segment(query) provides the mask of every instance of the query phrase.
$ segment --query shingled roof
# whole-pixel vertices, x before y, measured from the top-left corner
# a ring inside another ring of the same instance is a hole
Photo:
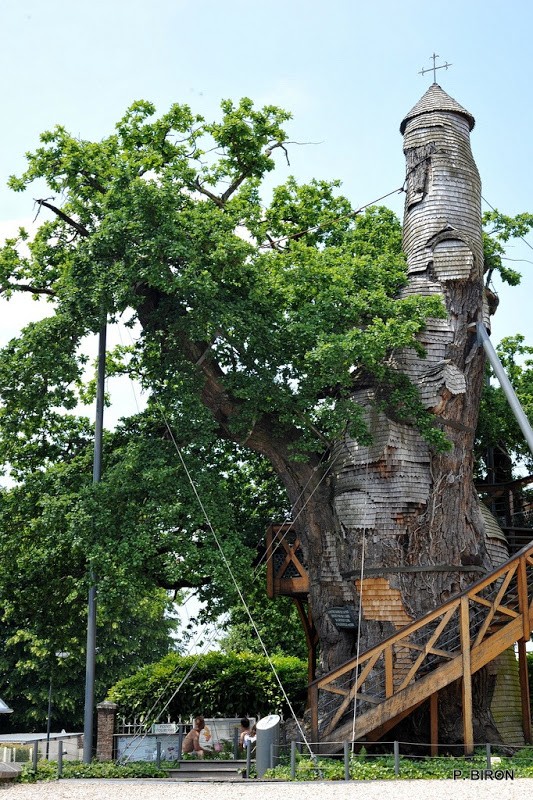
[[[475,124],[475,120],[473,116],[450,96],[437,84],[433,83],[428,89],[418,102],[405,117],[402,122],[400,128],[400,133],[404,133],[408,121],[423,114],[438,111],[451,111],[462,115],[468,120],[471,131]]]

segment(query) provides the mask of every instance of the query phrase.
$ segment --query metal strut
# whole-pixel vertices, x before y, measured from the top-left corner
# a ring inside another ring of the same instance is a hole
[[[502,364],[493,346],[485,327],[483,323],[479,322],[475,324],[478,340],[482,345],[514,415],[526,440],[530,450],[533,456],[533,430],[524,412],[516,394],[506,374]]]

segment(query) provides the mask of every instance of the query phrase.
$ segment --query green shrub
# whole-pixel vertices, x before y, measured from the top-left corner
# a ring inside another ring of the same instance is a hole
[[[76,761],[64,761],[62,777],[66,779],[81,778],[103,778],[112,779],[121,778],[125,779],[138,778],[163,778],[167,776],[167,772],[163,763],[160,769],[152,762],[131,762],[123,765],[112,762],[100,762],[94,761],[88,764]],[[37,766],[37,773],[33,772],[32,765],[24,764],[19,781],[27,783],[32,782],[57,780],[58,776],[57,762],[40,760]]]
[[[178,688],[183,683],[165,711],[175,720],[180,716],[185,717],[201,713],[207,716],[233,717],[245,714],[260,715],[277,712],[289,716],[290,710],[266,657],[250,653],[229,653],[214,652],[199,656],[181,656],[173,652],[160,661],[145,667],[132,676],[118,682],[108,691],[108,699],[118,704],[121,715],[132,718],[141,714],[149,715],[150,720],[156,719],[159,712]],[[295,712],[303,715],[307,684],[307,664],[300,659],[286,656],[273,656],[272,661]]]
[[[418,779],[452,779],[455,770],[461,770],[464,775],[468,775],[472,769],[486,770],[486,758],[484,752],[475,754],[472,758],[461,758],[443,757],[410,759],[405,757],[400,758],[399,779],[413,780]],[[327,780],[344,780],[344,763],[342,758],[318,758],[313,760],[308,757],[297,757],[295,780],[300,781]],[[358,755],[350,757],[350,779],[355,780],[391,780],[396,779],[393,756],[381,756],[374,757],[367,754],[362,758]],[[516,778],[533,777],[533,754],[530,747],[511,757],[502,757],[492,768],[513,771]],[[290,780],[290,766],[284,764],[267,771],[264,776],[267,779]]]

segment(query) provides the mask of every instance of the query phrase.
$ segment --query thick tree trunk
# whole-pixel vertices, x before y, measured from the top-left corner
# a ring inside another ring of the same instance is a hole
[[[470,151],[469,134],[474,119],[434,84],[404,121],[407,185],[403,243],[407,254],[409,281],[404,293],[441,294],[447,311],[446,319],[430,321],[422,338],[427,355],[423,360],[411,351],[396,354],[397,366],[418,385],[423,402],[450,439],[451,450],[439,454],[428,446],[417,429],[375,410],[373,389],[360,390],[352,399],[366,408],[373,442],[365,447],[348,438],[336,444],[328,484],[313,496],[298,519],[308,554],[312,613],[320,637],[322,670],[329,670],[354,655],[357,645],[361,652],[441,604],[493,567],[485,543],[485,529],[473,483],[473,445],[483,378],[484,359],[471,326],[483,317],[482,251],[479,177]],[[355,634],[336,630],[327,612],[330,607],[349,604],[358,610],[362,598],[362,622],[357,643]],[[489,693],[477,692],[478,710],[475,725],[478,736],[486,731],[485,741],[494,741],[495,730],[487,706]],[[444,736],[457,737],[457,710],[451,703],[440,724]],[[397,570],[405,565],[415,569],[407,574]]]

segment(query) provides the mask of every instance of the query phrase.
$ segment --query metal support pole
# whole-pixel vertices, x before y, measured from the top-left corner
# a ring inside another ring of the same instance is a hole
[[[490,743],[486,743],[486,764],[487,770],[491,770],[491,745]]]
[[[523,433],[532,454],[533,454],[533,431],[502,365],[500,360],[494,348],[484,325],[478,322],[476,328],[478,339],[483,346],[489,361],[508,401],[512,411]]]
[[[62,777],[63,767],[63,742],[60,738],[57,743],[58,747],[57,761],[58,767],[58,777]]]
[[[275,746],[274,742],[270,742],[270,769],[273,769],[275,764],[274,750]]]
[[[160,768],[161,764],[161,750],[162,744],[161,746],[161,741],[158,740],[156,743],[156,764],[158,769]]]
[[[344,766],[345,778],[344,776],[345,781],[350,781],[350,765],[349,761],[350,755],[350,742],[346,741],[343,743],[344,749]]]
[[[92,759],[93,723],[96,639],[96,590],[94,574],[91,569],[91,586],[89,590],[88,604],[85,696],[84,719],[83,757],[84,763],[90,763]],[[93,484],[98,483],[101,477],[102,463],[103,422],[105,377],[106,335],[106,325],[105,321],[99,333],[98,354],[97,389],[94,451],[93,470]]]
[[[400,761],[399,742],[394,740],[394,768],[395,776],[399,776],[400,772]]]
[[[51,672],[50,680],[48,698],[47,724],[46,737],[46,754],[45,756],[46,760],[49,760],[49,751],[51,728],[51,723],[52,701],[52,691],[53,687],[52,682],[52,674]]]

